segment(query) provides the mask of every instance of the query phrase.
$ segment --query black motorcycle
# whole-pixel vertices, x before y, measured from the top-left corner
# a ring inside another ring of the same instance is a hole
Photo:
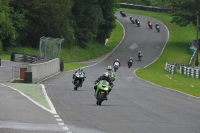
[[[132,66],[133,60],[129,60],[128,63],[128,68],[130,68]]]
[[[160,31],[160,26],[158,25],[156,25],[156,29],[159,33]]]
[[[135,19],[135,23],[140,27],[140,21],[137,19]]]
[[[134,24],[135,24],[135,21],[133,17],[130,17],[130,21]]]
[[[122,17],[126,17],[126,16],[125,12],[121,11],[120,10],[120,15],[121,13]]]
[[[83,72],[78,72],[73,75],[73,79],[72,83],[74,84],[74,90],[77,90],[79,88],[77,87],[82,87],[82,84],[85,78],[85,76]]]

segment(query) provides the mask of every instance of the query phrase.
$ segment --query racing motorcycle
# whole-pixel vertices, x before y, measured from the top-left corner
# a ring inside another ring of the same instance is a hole
[[[132,66],[133,60],[129,60],[128,63],[128,68],[130,68]]]
[[[159,33],[160,31],[160,26],[158,25],[156,25],[156,29]]]
[[[73,79],[72,83],[74,84],[74,90],[77,90],[79,88],[77,87],[82,87],[82,84],[85,78],[85,76],[83,72],[78,72],[73,75]]]
[[[121,11],[120,10],[120,14],[124,17],[126,17],[126,16],[125,12]]]
[[[118,70],[119,66],[119,62],[115,62],[114,65],[114,72],[116,72]]]
[[[143,60],[142,59],[143,54],[142,56],[142,54],[138,56],[139,61]]]
[[[98,85],[97,86],[97,88],[95,92],[95,96],[97,100],[96,104],[99,105],[101,105],[104,100],[107,100],[107,96],[109,91],[111,88],[110,83],[105,80],[100,80],[97,84],[96,82],[94,83]]]
[[[135,23],[135,22],[134,18],[130,16],[130,20],[134,25]]]
[[[140,27],[140,21],[137,19],[135,19],[135,23]]]
[[[151,30],[153,26],[151,22],[148,22],[148,25]]]

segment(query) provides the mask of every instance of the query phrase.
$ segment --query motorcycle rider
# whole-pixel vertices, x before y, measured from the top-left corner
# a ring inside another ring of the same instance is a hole
[[[157,26],[160,26],[158,25],[160,24],[156,23],[155,27],[157,30]]]
[[[138,19],[135,19],[135,20],[136,25],[139,21]]]
[[[142,56],[142,54],[140,50],[138,54],[138,58],[139,60]]]
[[[128,62],[133,62],[133,60],[131,56],[128,60]]]
[[[73,83],[75,76],[76,78],[75,74],[78,73],[83,73],[84,75],[83,81],[81,83],[80,87],[82,87],[82,85],[86,77],[85,78],[85,73],[82,68],[79,68],[79,69],[75,71],[73,75],[73,79],[72,83]]]
[[[97,83],[101,80],[106,80],[108,83],[109,81],[109,83],[111,87],[109,91],[108,90],[108,94],[109,94],[111,90],[114,85],[111,80],[110,76],[109,76],[108,72],[105,72],[103,75],[98,78],[95,82],[95,87],[94,85],[95,93],[97,88]]]
[[[149,20],[147,23],[149,27],[152,27],[153,26],[151,22]]]
[[[131,22],[134,22],[134,18],[131,16],[129,17]]]
[[[116,65],[119,64],[119,67],[121,65],[119,61],[119,59],[116,59],[113,64],[113,67],[116,63]]]

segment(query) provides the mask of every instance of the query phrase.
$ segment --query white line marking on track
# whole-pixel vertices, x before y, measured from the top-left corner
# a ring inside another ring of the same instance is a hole
[[[58,121],[62,121],[62,119],[55,119]]]
[[[54,115],[54,117],[59,117],[59,115]]]
[[[67,127],[62,127],[63,130],[69,130],[69,128]]]
[[[58,123],[58,125],[66,125],[63,123]]]

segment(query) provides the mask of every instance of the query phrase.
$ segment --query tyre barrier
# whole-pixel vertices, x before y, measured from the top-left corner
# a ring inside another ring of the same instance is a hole
[[[186,76],[194,78],[196,78],[200,79],[200,67],[191,67],[181,66],[180,69],[180,73],[185,75]]]
[[[175,74],[177,70],[177,66],[173,64],[170,64],[166,62],[165,69],[167,71],[171,73],[171,74]]]

